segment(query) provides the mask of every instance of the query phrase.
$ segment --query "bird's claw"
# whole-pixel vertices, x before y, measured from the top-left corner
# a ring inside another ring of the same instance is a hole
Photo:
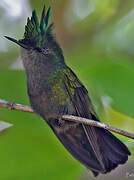
[[[64,123],[65,122],[62,118],[61,115],[59,118],[58,116],[58,121],[57,122],[58,126],[60,126],[61,127]]]

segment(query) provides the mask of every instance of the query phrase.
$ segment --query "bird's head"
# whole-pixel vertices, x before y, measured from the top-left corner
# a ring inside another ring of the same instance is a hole
[[[25,61],[27,60],[25,59],[32,59],[36,56],[37,57],[43,57],[42,59],[48,60],[53,59],[56,61],[64,61],[64,58],[62,54],[62,51],[55,39],[55,38],[52,32],[53,28],[53,23],[49,25],[49,22],[51,14],[51,8],[48,8],[47,12],[45,7],[45,5],[42,12],[40,23],[39,21],[35,9],[32,13],[32,17],[27,19],[27,23],[25,27],[25,31],[23,39],[17,40],[7,36],[5,36],[7,39],[19,45],[21,48],[22,59]],[[27,58],[23,58],[23,56],[25,57]]]

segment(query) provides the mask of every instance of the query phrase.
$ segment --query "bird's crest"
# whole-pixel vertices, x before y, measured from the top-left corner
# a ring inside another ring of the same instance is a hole
[[[24,40],[28,40],[32,42],[33,41],[35,41],[37,37],[42,36],[43,36],[47,33],[51,33],[51,32],[53,28],[53,24],[48,25],[50,18],[51,14],[51,10],[50,6],[46,12],[46,10],[45,6],[44,6],[41,17],[40,24],[35,10],[32,12],[32,17],[27,19],[27,23],[25,27]]]

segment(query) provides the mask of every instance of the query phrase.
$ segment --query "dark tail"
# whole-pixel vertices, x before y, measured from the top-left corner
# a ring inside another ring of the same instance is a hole
[[[124,164],[128,159],[128,155],[131,155],[130,151],[128,149],[125,144],[124,144],[111,133],[108,131],[100,128],[96,128],[96,132],[99,136],[100,151],[102,152],[103,156],[103,160],[105,168],[104,174],[105,173],[110,172],[111,170],[115,168],[120,164]]]
[[[93,172],[94,176],[96,176],[100,173],[104,174],[109,172],[120,164],[124,164],[128,159],[128,155],[130,155],[130,153],[127,147],[118,139],[108,131],[101,128],[92,127],[79,124],[80,125],[71,128],[67,131],[62,131],[58,132],[55,128],[54,126],[49,124],[53,130],[56,135],[69,152],[79,161],[83,164],[89,169]]]

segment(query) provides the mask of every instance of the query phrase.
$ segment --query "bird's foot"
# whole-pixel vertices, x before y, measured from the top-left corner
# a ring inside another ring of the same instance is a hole
[[[60,128],[61,127],[65,124],[65,120],[63,120],[61,115],[59,115],[59,117],[57,119],[57,124]]]
[[[59,114],[57,118],[57,124],[59,127],[63,127],[65,124],[65,120],[62,119],[62,115],[64,115],[68,113],[68,109],[66,105],[62,106],[60,106],[59,110]]]

